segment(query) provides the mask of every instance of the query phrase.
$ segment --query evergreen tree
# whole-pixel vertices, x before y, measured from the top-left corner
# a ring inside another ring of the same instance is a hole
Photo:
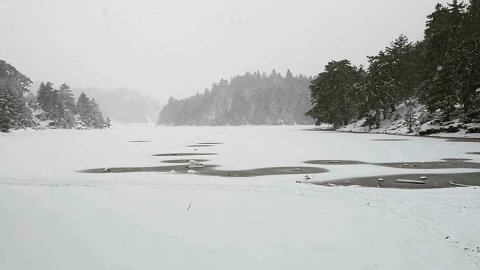
[[[419,81],[416,64],[415,45],[409,42],[407,36],[401,35],[399,38],[392,42],[390,46],[376,56],[369,57],[369,67],[364,86],[363,96],[365,105],[364,107],[367,111],[374,110],[379,113],[375,116],[380,118],[380,113],[386,118],[393,112],[398,104],[406,100],[412,96]]]
[[[465,33],[465,36],[468,37],[480,32],[480,0],[470,0],[470,4],[467,9]]]
[[[99,107],[95,100],[96,99],[91,99],[90,102],[90,110],[91,118],[93,121],[93,127],[98,128],[102,128],[105,126],[105,122],[102,114],[100,111]]]
[[[110,128],[111,126],[111,120],[108,116],[105,121],[105,124],[107,128]]]
[[[434,12],[428,16],[427,26],[423,43],[423,82],[420,86],[420,98],[425,103],[431,111],[438,109],[445,111],[448,115],[454,109],[454,105],[458,102],[453,86],[451,77],[452,73],[451,67],[446,66],[446,61],[452,51],[461,41],[463,36],[462,31],[466,16],[465,17],[466,5],[455,0],[446,7],[438,4]]]
[[[357,112],[356,99],[358,95],[359,86],[362,81],[362,73],[360,69],[351,65],[350,61],[346,60],[340,61],[332,61],[327,64],[324,72],[319,74],[311,83],[310,87],[311,93],[312,109],[306,113],[315,119],[317,124],[324,123],[329,123],[335,126],[346,125],[351,119],[355,117]]]
[[[30,79],[18,71],[12,66],[0,59],[0,131],[5,132],[12,128],[19,128],[32,126],[33,122],[31,113],[27,106],[23,96],[28,90],[29,85],[32,83]]]
[[[11,91],[5,86],[0,86],[0,132],[8,132],[11,127],[12,127],[13,122],[13,118],[16,110],[16,106],[15,97]]]
[[[66,110],[73,112],[75,112],[75,101],[74,96],[70,88],[67,84],[66,85],[65,83],[61,85],[58,93],[60,100]]]
[[[445,82],[444,87],[451,89],[451,95],[456,95],[455,101],[462,105],[466,113],[467,112],[480,109],[480,33],[477,34],[466,40],[454,48],[445,61],[445,72],[441,72],[439,75],[439,81]]]
[[[81,120],[88,126],[92,126],[94,122],[91,116],[91,106],[90,99],[88,98],[84,92],[82,92],[79,97],[76,106],[76,110],[79,115]]]
[[[60,87],[58,94],[61,104],[64,110],[64,114],[65,120],[67,123],[68,127],[73,127],[75,123],[75,112],[76,108],[74,96],[70,88],[67,84],[63,83]]]
[[[78,113],[82,122],[88,127],[97,128],[102,128],[106,126],[103,116],[100,110],[98,105],[94,99],[90,99],[83,91],[77,100],[76,110]]]
[[[54,121],[57,127],[67,127],[64,106],[60,98],[60,94],[58,90],[54,88],[51,82],[41,83],[38,93],[37,99],[40,106],[45,112],[46,118]]]

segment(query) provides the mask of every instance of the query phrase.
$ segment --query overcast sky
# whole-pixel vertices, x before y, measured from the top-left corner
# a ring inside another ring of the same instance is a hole
[[[269,72],[273,69],[283,73],[290,68],[294,74],[317,75],[331,59],[351,59],[354,64],[366,63],[366,56],[375,54],[400,34],[406,34],[412,41],[422,38],[426,15],[432,12],[438,0],[288,0],[238,0],[234,1],[220,0],[51,0],[0,0],[0,58],[7,61],[35,81],[65,82],[75,87],[94,87],[108,89],[126,87],[165,101],[170,96],[185,97],[200,91],[223,78],[227,79],[235,75],[257,70]]]

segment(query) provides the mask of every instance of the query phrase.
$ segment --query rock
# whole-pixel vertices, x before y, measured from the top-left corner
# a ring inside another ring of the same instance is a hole
[[[104,172],[107,173],[111,172],[111,169],[110,168],[106,168],[105,167]]]
[[[386,181],[382,178],[378,178],[377,182],[378,181],[379,182],[383,182]]]
[[[194,160],[190,160],[187,164],[186,167],[189,168],[203,168],[204,166],[205,165],[199,162]]]
[[[307,175],[305,175],[304,178],[306,181],[310,180],[311,178]]]
[[[429,179],[425,176],[422,176],[418,179],[422,180],[426,180]]]
[[[398,183],[409,184],[425,184],[425,182],[423,181],[412,180],[406,179],[398,179],[394,181]]]

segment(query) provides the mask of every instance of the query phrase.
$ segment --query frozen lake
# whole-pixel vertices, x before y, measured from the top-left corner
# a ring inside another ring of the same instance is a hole
[[[304,174],[272,175],[253,177],[229,177],[161,172],[104,173],[96,174],[79,172],[94,168],[141,167],[169,166],[177,159],[202,159],[206,165],[217,165],[218,170],[245,170],[275,167],[318,167],[329,171],[309,175],[316,181],[365,176],[412,173],[410,169],[374,165],[378,163],[406,163],[440,161],[445,158],[468,159],[472,162],[480,162],[480,155],[467,153],[480,151],[479,142],[464,142],[433,138],[309,131],[312,127],[293,126],[279,127],[160,127],[140,125],[136,126],[120,126],[107,130],[82,131],[70,130],[16,131],[0,136],[0,269],[293,269],[480,269],[480,188],[466,188],[419,190],[384,189],[353,187],[328,187],[294,183],[303,179]],[[477,168],[421,169],[424,174],[441,173],[480,172]],[[350,160],[364,163],[337,166],[333,164],[305,164],[310,160]],[[189,156],[167,155],[173,153],[212,154]]]

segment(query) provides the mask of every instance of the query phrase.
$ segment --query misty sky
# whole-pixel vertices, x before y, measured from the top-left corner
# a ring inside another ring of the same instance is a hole
[[[187,1],[181,0],[29,0],[0,0],[0,58],[7,61],[35,81],[65,82],[74,87],[94,87],[108,89],[124,87],[139,91],[165,102],[169,96],[185,97],[203,90],[214,82],[250,71],[260,70],[269,73],[274,69],[283,73],[290,68],[294,74],[317,75],[329,60],[349,58],[355,64],[366,64],[366,56],[375,54],[401,33],[406,34],[412,41],[422,38],[426,15],[432,12],[438,0],[289,0],[238,0],[234,1],[218,0]]]

